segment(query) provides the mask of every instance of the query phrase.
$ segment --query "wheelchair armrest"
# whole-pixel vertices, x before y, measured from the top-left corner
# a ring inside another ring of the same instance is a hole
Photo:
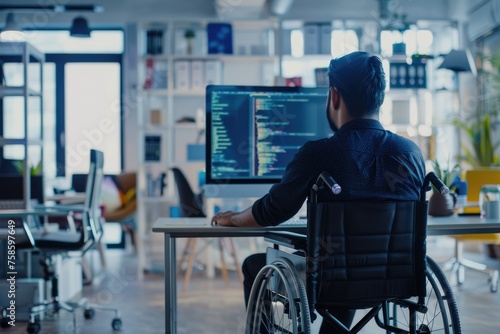
[[[297,233],[284,231],[285,232],[269,232],[264,235],[264,240],[268,242],[273,243],[276,245],[282,246],[298,250],[306,251],[307,241],[307,235]]]

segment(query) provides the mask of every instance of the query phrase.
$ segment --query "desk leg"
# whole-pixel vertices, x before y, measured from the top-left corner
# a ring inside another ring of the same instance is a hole
[[[176,277],[176,256],[175,252],[176,248],[175,238],[171,237],[171,235],[165,232],[164,237],[165,270],[165,334],[175,334],[177,327],[177,320]]]

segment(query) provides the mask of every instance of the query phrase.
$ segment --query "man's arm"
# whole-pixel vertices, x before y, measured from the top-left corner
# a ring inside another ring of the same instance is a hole
[[[217,213],[211,220],[217,225],[225,226],[242,227],[261,227],[256,221],[253,216],[251,206],[245,210],[241,212],[235,212],[231,211],[221,212]]]

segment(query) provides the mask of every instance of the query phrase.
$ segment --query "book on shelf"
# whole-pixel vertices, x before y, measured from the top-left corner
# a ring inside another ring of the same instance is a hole
[[[167,68],[168,66],[165,60],[157,61],[151,57],[146,60],[146,72],[144,84],[144,89],[167,89]]]
[[[155,29],[151,29],[146,31],[146,53],[149,55],[155,55],[162,54],[163,52],[163,30]]]
[[[161,136],[157,135],[147,135],[149,136],[145,136],[145,151],[144,160],[147,161],[160,161],[161,159]]]

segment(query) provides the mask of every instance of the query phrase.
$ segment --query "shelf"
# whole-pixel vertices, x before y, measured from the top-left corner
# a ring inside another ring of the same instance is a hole
[[[43,62],[45,58],[44,54],[34,47],[26,42],[0,42],[0,54],[6,56],[21,56],[25,54],[29,54],[31,60],[33,59],[39,62]]]
[[[249,55],[227,54],[212,54],[208,55],[174,55],[170,58],[175,61],[180,60],[219,60],[225,62],[273,62],[277,60],[278,56],[268,55]]]
[[[140,91],[145,94],[152,95],[162,95],[166,96],[169,94],[169,90],[167,89],[161,88],[163,89],[147,89],[141,88],[141,90]]]
[[[141,198],[144,203],[159,203],[172,202],[174,199],[170,197],[160,196],[144,196]]]
[[[205,89],[183,89],[185,90],[179,89],[174,89],[173,94],[177,97],[204,97],[206,93]]]
[[[6,138],[0,137],[0,146],[9,145],[43,145],[43,140],[39,139],[28,139],[22,138],[16,139]]]
[[[0,86],[0,98],[12,96],[25,96],[25,87],[23,86]],[[41,92],[36,91],[28,88],[27,90],[28,96],[41,96]]]
[[[290,55],[283,55],[283,61],[322,61],[326,60],[328,61],[332,59],[332,55],[328,54],[307,54],[302,56],[298,57]],[[325,67],[329,66],[326,62]]]

